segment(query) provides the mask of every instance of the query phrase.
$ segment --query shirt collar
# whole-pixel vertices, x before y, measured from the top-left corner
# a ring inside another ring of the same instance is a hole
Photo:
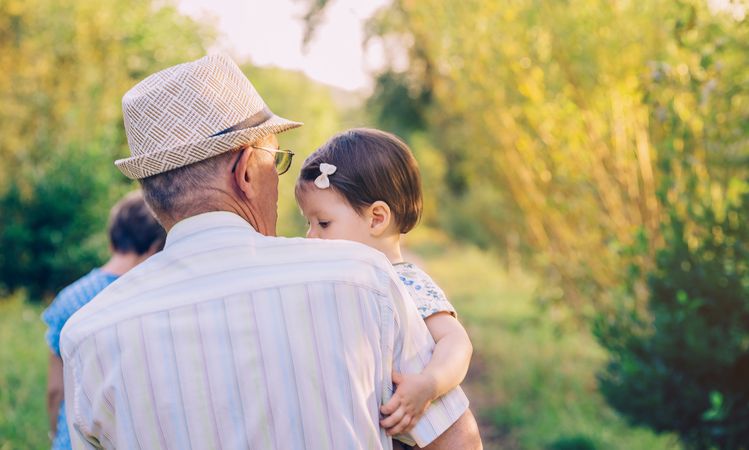
[[[206,231],[229,227],[232,228],[244,228],[254,233],[257,233],[251,225],[244,219],[235,213],[226,211],[215,211],[201,214],[184,219],[174,225],[168,233],[166,239],[165,248],[173,245],[187,237],[195,235]]]

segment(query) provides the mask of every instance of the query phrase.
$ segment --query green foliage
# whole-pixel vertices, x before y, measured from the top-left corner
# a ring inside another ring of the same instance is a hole
[[[582,436],[576,436],[572,437],[560,438],[548,446],[548,450],[597,450],[595,445],[589,438]]]
[[[367,108],[377,124],[384,129],[401,136],[409,136],[414,132],[423,130],[427,124],[424,114],[430,99],[429,93],[420,86],[412,86],[407,77],[403,74],[391,71],[386,71],[377,77],[375,91],[368,101]]]
[[[610,404],[636,424],[651,426],[655,431],[676,432],[687,447],[701,449],[741,449],[749,442],[749,387],[746,382],[749,377],[749,224],[742,218],[749,204],[749,195],[742,202],[730,202],[721,208],[710,205],[692,209],[687,220],[672,212],[669,222],[662,227],[666,245],[657,253],[655,268],[648,278],[648,300],[646,313],[639,313],[624,301],[617,314],[600,319],[596,329],[600,341],[611,353],[611,359],[600,377],[600,388]]]
[[[449,194],[439,197],[444,217],[440,222],[457,236],[493,247],[508,259],[521,252],[565,289],[566,299],[579,305],[602,297],[593,294],[596,287],[613,285],[618,278],[617,242],[628,242],[636,225],[657,223],[651,149],[647,137],[647,108],[642,104],[639,80],[646,61],[660,59],[660,46],[650,45],[661,37],[670,7],[664,2],[652,2],[645,5],[600,1],[544,2],[524,1],[507,4],[476,1],[395,1],[394,12],[377,17],[395,23],[394,27],[376,26],[390,39],[405,35],[411,62],[405,78],[412,92],[428,92],[430,101],[420,103],[430,137],[445,162],[444,184]]]
[[[595,329],[599,339],[611,354],[611,361],[601,376],[601,389],[608,401],[634,423],[647,425],[658,431],[674,431],[689,448],[743,448],[748,439],[749,392],[738,382],[749,374],[749,315],[749,273],[746,266],[749,237],[746,226],[749,204],[740,197],[746,190],[749,119],[749,85],[745,71],[748,46],[746,24],[724,14],[707,13],[705,6],[695,2],[679,2],[674,25],[673,64],[661,60],[650,65],[651,72],[645,83],[645,100],[650,107],[651,135],[658,151],[659,207],[668,216],[659,230],[643,230],[641,238],[621,254],[630,264],[623,291],[611,310],[603,310]],[[660,248],[654,259],[652,248]]]
[[[698,183],[697,195],[714,188],[725,189],[724,180],[747,173],[749,118],[747,19],[711,9],[704,0],[625,2],[598,0],[488,2],[477,0],[396,0],[369,23],[370,40],[381,39],[390,47],[396,42],[406,49],[409,63],[404,73],[390,67],[381,75],[368,108],[380,126],[404,134],[419,157],[439,164],[424,164],[426,196],[438,198],[434,213],[427,211],[426,222],[450,230],[454,236],[491,247],[507,260],[523,260],[546,277],[545,285],[553,286],[547,300],[570,303],[583,316],[614,301],[609,294],[632,262],[620,250],[632,244],[638,229],[654,234],[663,219],[664,204],[690,201],[688,183]],[[650,251],[635,257],[652,262],[654,239]]]
[[[103,261],[108,242],[102,232],[105,228],[108,208],[114,203],[111,173],[94,169],[108,167],[110,162],[105,152],[92,152],[88,154],[70,151],[52,153],[34,170],[23,171],[23,184],[15,177],[10,180],[10,185],[0,200],[0,256],[0,282],[7,291],[25,287],[30,299],[39,301],[88,271]]]
[[[171,3],[109,1],[105,2],[33,0],[29,2],[7,2],[0,4],[0,22],[8,25],[9,38],[0,40],[0,62],[14,70],[0,73],[0,97],[4,104],[0,120],[0,290],[27,289],[30,299],[41,300],[102,262],[107,248],[104,226],[109,208],[122,193],[135,187],[114,168],[113,159],[129,156],[122,124],[120,101],[124,92],[145,76],[170,65],[201,57],[213,34],[203,26],[179,14]],[[248,66],[244,69],[275,113],[311,124],[281,137],[281,142],[297,152],[296,164],[341,127],[341,113],[330,89],[309,81],[301,74],[275,69],[259,69]],[[280,181],[279,232],[298,236],[304,232],[304,223],[293,200],[294,171]]]
[[[119,0],[95,1],[11,0],[0,3],[0,29],[4,35],[0,42],[0,62],[6,70],[0,73],[0,98],[4,106],[0,112],[0,156],[5,164],[1,166],[0,180],[7,180],[18,166],[34,165],[53,151],[84,148],[103,142],[109,145],[100,149],[112,156],[123,156],[128,153],[122,130],[120,100],[125,91],[142,78],[159,69],[203,55],[212,35],[206,28],[179,14],[171,4],[145,0],[130,2]]]
[[[19,296],[9,299],[0,299],[0,377],[0,450],[23,449],[48,449],[50,444],[46,432],[48,425],[46,410],[46,370],[49,352],[43,340],[44,325],[39,318],[41,308],[25,303]]]
[[[171,4],[148,1],[128,2],[119,0],[95,1],[10,0],[0,4],[0,64],[7,69],[0,73],[0,197],[0,289],[25,288],[33,301],[48,296],[102,262],[108,244],[103,232],[108,210],[120,194],[134,187],[114,168],[113,159],[129,155],[122,126],[120,103],[123,93],[147,74],[176,63],[202,56],[205,44],[210,42],[210,31],[180,14]]]

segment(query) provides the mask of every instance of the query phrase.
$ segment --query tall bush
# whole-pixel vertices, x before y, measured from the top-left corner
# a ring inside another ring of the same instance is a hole
[[[6,290],[25,289],[30,299],[39,301],[102,262],[106,256],[107,242],[104,232],[108,210],[125,187],[122,183],[113,183],[113,177],[107,171],[111,162],[104,151],[63,151],[50,153],[41,171],[24,170],[23,184],[14,176],[0,201],[0,281]]]
[[[709,10],[699,2],[679,2],[682,13],[674,24],[674,44],[671,60],[651,61],[645,99],[650,106],[651,133],[659,155],[659,203],[664,211],[664,221],[657,230],[640,234],[644,238],[625,252],[631,265],[617,301],[610,309],[603,310],[594,330],[611,357],[601,376],[600,388],[608,402],[632,421],[660,431],[676,431],[688,448],[745,448],[749,439],[749,391],[744,382],[749,376],[749,199],[747,195],[749,112],[749,85],[745,67],[749,53],[747,17]]]
[[[648,277],[646,310],[639,312],[624,306],[615,314],[599,320],[595,328],[598,339],[610,353],[610,361],[600,375],[600,389],[608,402],[633,423],[648,426],[657,431],[677,433],[687,448],[704,449],[745,449],[749,440],[749,342],[749,223],[746,219],[749,195],[742,201],[729,202],[724,208],[712,206],[690,208],[690,215],[685,219],[674,213],[663,227],[665,245],[657,254],[655,267]],[[632,296],[632,284],[624,293]]]

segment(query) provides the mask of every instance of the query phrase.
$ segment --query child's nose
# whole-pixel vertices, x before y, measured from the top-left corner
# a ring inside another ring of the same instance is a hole
[[[317,233],[313,231],[312,227],[309,227],[307,231],[306,236],[308,238],[317,238]]]

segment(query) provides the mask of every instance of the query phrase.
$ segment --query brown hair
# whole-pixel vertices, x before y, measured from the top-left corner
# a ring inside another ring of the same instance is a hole
[[[139,255],[143,255],[153,248],[161,250],[165,244],[166,233],[146,204],[141,191],[135,191],[126,195],[112,208],[109,218],[108,231],[110,242],[114,251],[120,253],[135,253]]]
[[[296,187],[296,194],[307,188],[306,183],[315,180],[320,174],[320,164],[325,163],[334,165],[338,169],[329,177],[330,188],[342,195],[353,208],[359,212],[376,201],[383,201],[389,206],[401,233],[407,233],[417,224],[421,216],[423,203],[422,198],[420,175],[417,164],[408,146],[393,134],[374,129],[356,128],[341,133],[331,138],[305,160]]]

